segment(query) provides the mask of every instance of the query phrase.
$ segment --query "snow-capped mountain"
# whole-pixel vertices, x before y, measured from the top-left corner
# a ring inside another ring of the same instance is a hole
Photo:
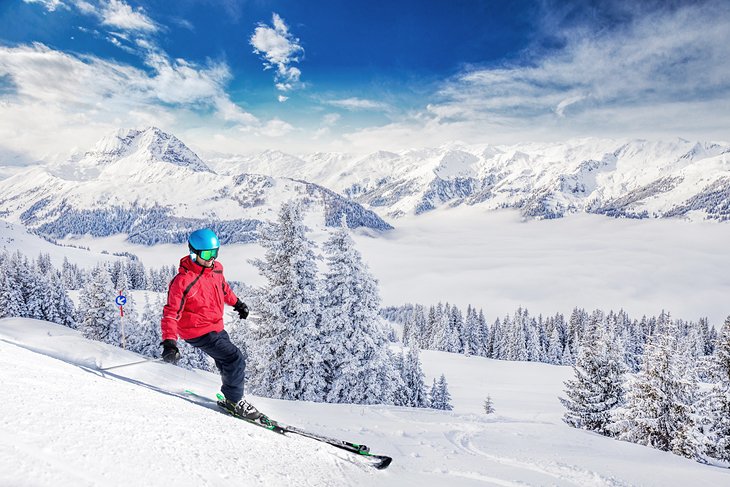
[[[374,213],[326,188],[299,179],[281,178],[251,174],[217,174],[178,139],[155,128],[142,130],[122,130],[99,141],[94,148],[62,164],[34,168],[0,182],[0,216],[54,238],[85,234],[96,236],[127,234],[132,243],[182,242],[191,229],[202,226],[210,226],[217,230],[224,242],[246,242],[254,239],[254,232],[261,221],[274,219],[278,208],[283,201],[299,199],[312,214],[318,214],[320,225],[339,225],[344,214],[350,227],[365,227],[382,230],[391,227]]]
[[[125,174],[130,175],[135,174],[150,176],[150,166],[157,162],[163,162],[167,164],[155,164],[157,176],[172,175],[176,170],[174,166],[186,168],[194,172],[212,172],[198,156],[173,135],[165,133],[157,128],[152,127],[144,130],[122,129],[99,140],[93,149],[74,157],[69,161],[51,168],[52,172],[68,179],[88,180],[96,178],[103,172],[110,176]]]
[[[488,209],[519,208],[526,217],[553,218],[574,212],[586,212],[633,218],[688,216],[724,220],[730,217],[730,143],[695,142],[679,139],[668,141],[582,139],[565,143],[500,146],[483,145],[469,146],[453,144],[437,148],[412,150],[396,153],[379,151],[362,158],[343,154],[316,154],[298,157],[273,151],[261,156],[214,158],[209,161],[223,172],[253,172],[283,176],[297,176],[327,186],[384,215],[395,217],[410,214],[420,214],[439,207],[461,205],[481,205]]]

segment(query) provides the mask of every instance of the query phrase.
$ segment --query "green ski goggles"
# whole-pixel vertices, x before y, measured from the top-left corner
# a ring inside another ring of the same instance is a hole
[[[206,260],[207,261],[213,258],[216,258],[218,254],[218,248],[207,250],[202,250],[196,251],[196,253],[202,260]]]

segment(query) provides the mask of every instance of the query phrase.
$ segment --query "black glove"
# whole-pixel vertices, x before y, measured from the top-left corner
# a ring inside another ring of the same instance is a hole
[[[246,304],[239,299],[235,305],[233,306],[234,310],[238,312],[240,319],[245,319],[247,318],[249,314],[249,310]]]
[[[175,364],[180,358],[180,353],[175,340],[171,339],[166,339],[160,344],[163,346],[162,359],[166,362]]]

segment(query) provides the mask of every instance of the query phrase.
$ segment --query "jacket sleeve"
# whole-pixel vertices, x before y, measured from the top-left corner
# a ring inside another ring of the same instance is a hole
[[[230,306],[234,306],[238,300],[238,298],[233,291],[227,282],[224,277],[223,282],[223,286],[224,302]]]
[[[162,340],[170,339],[177,340],[178,336],[178,322],[180,318],[184,304],[183,297],[186,279],[184,273],[178,273],[171,282],[168,290],[167,303],[163,308],[163,312],[161,322]]]

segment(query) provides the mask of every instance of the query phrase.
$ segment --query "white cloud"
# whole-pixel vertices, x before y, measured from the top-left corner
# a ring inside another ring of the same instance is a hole
[[[663,138],[679,136],[709,140],[727,140],[730,123],[730,51],[730,3],[711,0],[678,7],[632,13],[630,21],[617,26],[567,28],[563,25],[545,26],[559,33],[562,47],[550,50],[528,49],[522,58],[500,66],[469,68],[441,84],[422,109],[407,114],[389,113],[394,120],[387,125],[356,130],[342,137],[342,150],[402,149],[421,146],[432,146],[456,140],[472,143],[512,143],[528,141],[552,141],[587,136]],[[354,99],[347,99],[335,106],[353,109],[369,105]]]
[[[228,67],[220,62],[199,67],[183,60],[171,60],[161,54],[150,54],[147,61],[152,69],[151,73],[132,67],[89,56],[80,57],[50,49],[42,43],[17,47],[0,47],[0,77],[10,80],[11,91],[3,96],[0,107],[0,140],[6,148],[22,152],[32,151],[37,157],[67,149],[70,141],[87,142],[91,132],[95,138],[113,128],[158,124],[165,127],[185,126],[185,120],[211,124],[232,123],[236,126],[262,126],[258,119],[231,101],[223,89],[231,76]]]
[[[626,135],[651,128],[692,132],[694,128],[690,120],[698,120],[711,99],[727,108],[730,86],[730,31],[727,27],[730,19],[730,3],[710,1],[672,9],[636,12],[631,20],[617,27],[599,29],[581,28],[563,29],[560,37],[565,46],[539,58],[531,58],[500,67],[470,69],[443,84],[427,111],[440,125],[463,124],[490,129],[520,131],[527,135],[546,130],[565,135],[592,133],[599,135],[605,130],[619,131]],[[686,111],[683,130],[679,121],[662,119],[673,103]],[[720,115],[715,127],[729,126],[730,117]],[[615,119],[602,118],[609,112]]]
[[[181,18],[175,18],[171,21],[180,27],[184,28],[194,33],[195,29],[195,28],[191,21]]]
[[[127,31],[148,34],[159,31],[159,26],[147,15],[142,7],[134,9],[122,0],[102,0],[96,4],[91,3],[85,0],[22,0],[26,3],[34,3],[41,4],[47,11],[52,12],[61,7],[68,9],[75,7],[80,13],[98,18],[102,24]]]
[[[331,126],[338,122],[341,118],[340,114],[336,113],[327,113],[323,118],[323,124],[327,126]]]
[[[576,94],[578,95],[573,95],[568,97],[563,100],[556,106],[555,111],[560,117],[564,117],[566,108],[583,100],[587,97],[581,94]]]
[[[99,16],[97,8],[89,2],[82,0],[73,0],[73,5],[81,12],[88,15],[95,15]]]
[[[52,12],[58,8],[67,6],[60,0],[23,0],[24,3],[33,4],[39,4],[43,6],[47,11]]]
[[[284,121],[278,119],[274,119],[269,121],[257,131],[260,134],[268,137],[277,138],[282,136],[287,135],[296,129],[290,124]]]
[[[388,105],[384,103],[371,100],[354,97],[350,98],[324,101],[327,104],[341,108],[354,111],[357,110],[385,110],[389,109]]]
[[[299,62],[304,52],[299,40],[291,35],[288,27],[280,16],[274,12],[272,19],[273,28],[261,22],[256,28],[249,41],[256,54],[260,55],[264,63],[264,69],[275,69],[275,85],[278,91],[290,91],[300,86],[301,71],[290,64]]]
[[[289,98],[289,97],[282,95],[278,95],[278,100],[281,104],[282,103],[286,102]]]
[[[101,8],[100,13],[103,24],[131,31],[150,32],[154,32],[158,30],[157,25],[145,14],[144,9],[140,8],[134,9],[122,0],[109,0],[109,2]]]

